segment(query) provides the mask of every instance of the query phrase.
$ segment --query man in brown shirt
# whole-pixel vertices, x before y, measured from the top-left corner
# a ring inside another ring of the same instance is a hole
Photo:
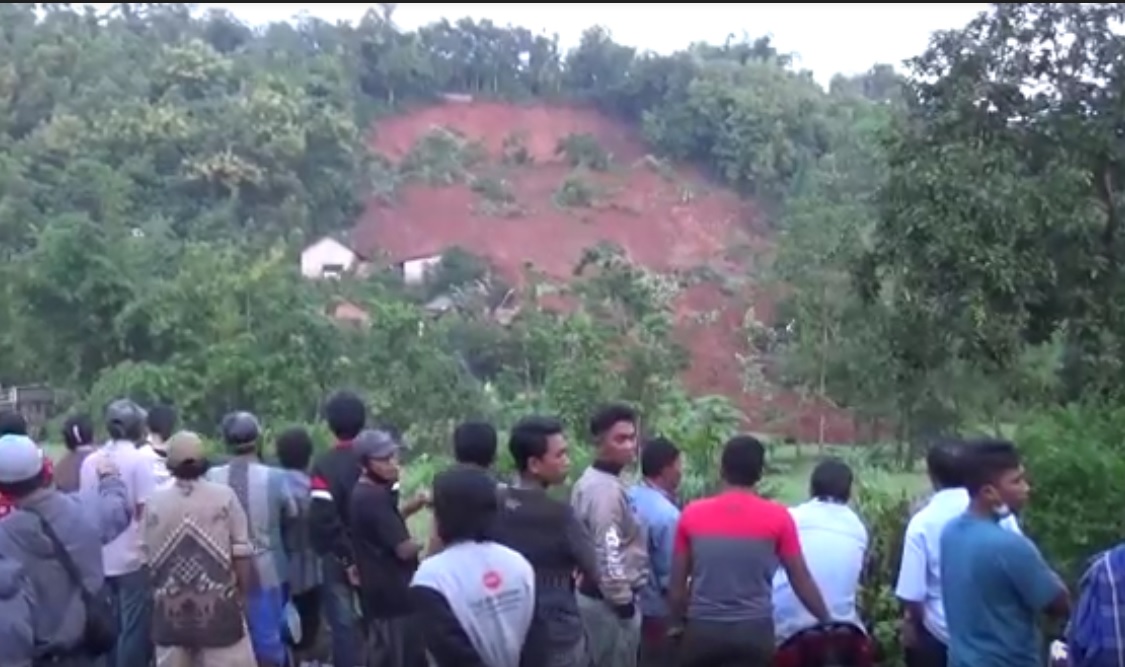
[[[252,552],[246,515],[230,486],[207,481],[204,477],[208,466],[204,445],[197,434],[180,431],[167,444],[167,465],[174,483],[156,490],[146,503],[143,542],[151,571],[154,600],[152,627],[158,667],[254,667],[255,661],[245,624],[245,594],[252,584]]]
[[[93,423],[88,415],[73,415],[66,420],[62,430],[62,434],[67,453],[60,458],[54,469],[54,480],[58,490],[69,493],[79,491],[80,472],[84,459],[95,449],[94,440],[94,430]]]

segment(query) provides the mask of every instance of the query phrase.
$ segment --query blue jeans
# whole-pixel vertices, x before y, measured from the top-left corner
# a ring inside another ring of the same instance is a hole
[[[323,560],[323,596],[322,601],[323,611],[331,634],[332,654],[332,664],[336,667],[361,667],[363,663],[360,654],[359,625],[354,600],[354,590],[348,581],[345,570],[335,559],[328,557]]]
[[[119,635],[115,647],[106,660],[106,667],[147,667],[153,662],[154,652],[151,636],[152,594],[148,568],[144,567],[134,572],[116,576],[106,577],[115,613],[118,619]]]

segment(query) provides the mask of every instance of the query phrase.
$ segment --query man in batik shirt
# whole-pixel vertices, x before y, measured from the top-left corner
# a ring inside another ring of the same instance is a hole
[[[252,553],[246,515],[234,492],[228,486],[206,480],[207,463],[203,441],[194,433],[180,432],[167,442],[167,463],[173,482],[153,492],[147,504],[144,518],[143,543],[151,570],[154,599],[153,639],[157,647],[157,667],[246,667],[256,662],[244,621],[246,592],[254,587]]]

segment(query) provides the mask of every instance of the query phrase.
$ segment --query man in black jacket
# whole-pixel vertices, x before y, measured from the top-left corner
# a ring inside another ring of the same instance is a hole
[[[517,482],[502,497],[503,506],[492,531],[496,541],[517,551],[529,561],[535,570],[536,606],[531,636],[546,642],[545,661],[541,667],[584,667],[590,663],[584,632],[575,594],[574,572],[579,572],[585,579],[594,580],[598,577],[596,557],[592,540],[568,503],[547,495],[547,488],[565,483],[570,466],[567,442],[560,422],[552,418],[533,416],[520,420],[510,431],[509,449],[518,472]]]
[[[324,405],[324,417],[336,439],[334,447],[317,458],[312,468],[309,517],[310,535],[314,550],[323,557],[324,576],[323,609],[332,637],[333,664],[337,667],[359,667],[364,664],[360,649],[355,593],[359,580],[354,560],[349,525],[350,496],[360,474],[360,458],[352,444],[366,424],[366,408],[362,400],[353,392],[341,391],[332,395]]]

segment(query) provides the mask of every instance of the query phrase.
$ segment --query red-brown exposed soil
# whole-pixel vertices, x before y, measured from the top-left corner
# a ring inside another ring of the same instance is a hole
[[[754,207],[732,193],[708,183],[690,169],[671,169],[648,158],[642,142],[629,128],[593,110],[570,107],[473,102],[437,105],[379,122],[369,140],[371,148],[397,162],[419,139],[436,127],[446,127],[482,144],[490,154],[489,164],[475,168],[475,173],[490,173],[509,182],[522,212],[517,218],[489,214],[483,198],[462,184],[438,188],[412,183],[399,192],[393,205],[372,201],[352,234],[357,251],[378,254],[393,262],[437,254],[454,244],[487,258],[510,279],[519,280],[527,264],[555,279],[569,278],[584,249],[606,240],[622,247],[631,260],[657,271],[708,267],[720,273],[746,275],[746,257],[769,251],[769,243]],[[685,379],[692,391],[727,394],[745,410],[753,428],[815,441],[823,418],[828,442],[849,442],[854,436],[849,415],[825,406],[803,403],[793,393],[777,389],[757,397],[743,394],[738,355],[747,349],[742,323],[747,308],[754,306],[760,319],[773,315],[770,300],[745,288],[730,297],[716,285],[701,284],[679,296],[680,338],[692,351],[692,366]],[[594,176],[602,192],[594,208],[565,210],[554,203],[554,193],[571,169],[555,153],[559,140],[570,134],[591,133],[614,157],[614,168]],[[517,167],[501,166],[499,158],[506,138],[518,133],[534,164]]]

